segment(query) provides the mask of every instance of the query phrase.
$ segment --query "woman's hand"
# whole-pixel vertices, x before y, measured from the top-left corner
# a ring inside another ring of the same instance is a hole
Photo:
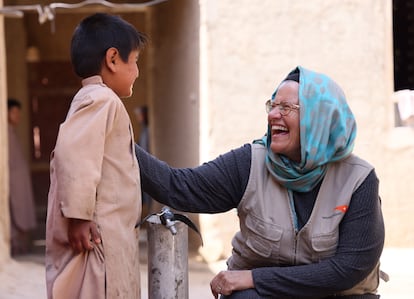
[[[78,253],[88,250],[93,250],[93,242],[97,244],[101,242],[100,234],[98,231],[96,224],[92,221],[70,218],[68,226],[68,235],[69,243],[73,250]]]
[[[230,295],[233,291],[254,288],[252,273],[250,270],[233,270],[229,271],[221,271],[214,277],[210,283],[210,287],[213,294],[216,299],[218,298],[219,294]]]

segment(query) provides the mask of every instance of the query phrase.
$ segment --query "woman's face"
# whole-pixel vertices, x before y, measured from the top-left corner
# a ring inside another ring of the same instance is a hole
[[[278,104],[293,104],[298,105],[299,103],[298,95],[299,89],[299,84],[294,81],[283,81],[279,87],[277,93],[273,102],[275,107],[268,113],[268,123],[271,129],[271,141],[270,148],[274,153],[281,154],[296,162],[301,162],[300,130],[300,120],[299,109],[293,109],[286,115],[281,115]]]

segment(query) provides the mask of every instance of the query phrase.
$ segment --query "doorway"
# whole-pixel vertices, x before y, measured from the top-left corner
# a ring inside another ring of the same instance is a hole
[[[414,4],[412,1],[398,0],[393,0],[393,35],[394,69],[394,90],[399,92],[400,99],[406,103],[414,100],[408,95],[413,93],[414,87]],[[402,120],[399,103],[395,102],[394,105],[394,127],[414,126],[414,116],[407,117],[407,111],[403,114],[406,116]],[[406,110],[410,106],[404,105]]]
[[[19,135],[26,153],[32,176],[32,183],[35,200],[37,223],[37,227],[32,236],[34,251],[39,253],[44,251],[45,239],[45,230],[48,194],[50,182],[49,171],[50,154],[54,148],[60,124],[64,121],[73,97],[81,86],[81,79],[76,76],[70,62],[70,42],[73,31],[78,23],[90,13],[58,14],[53,25],[49,23],[39,24],[38,17],[36,13],[26,13],[22,19],[5,19],[7,70],[7,81],[9,96],[19,99],[23,105],[24,114],[19,130]],[[148,55],[144,52],[139,62],[142,74],[136,84],[135,88],[141,91],[125,101],[125,105],[130,114],[130,118],[134,122],[133,112],[134,106],[148,103],[148,77],[147,73]],[[141,30],[146,32],[146,12],[140,13],[127,13],[119,15]]]
[[[131,118],[136,136],[140,130],[134,115],[134,109],[138,106],[147,105],[149,109],[153,154],[175,167],[187,167],[199,165],[199,71],[199,41],[200,9],[198,1],[184,0],[182,1],[167,1],[142,12],[128,13],[117,13],[141,31],[149,35],[150,43],[139,58],[140,77],[135,83],[133,96],[123,101]],[[69,48],[71,35],[76,25],[90,13],[72,12],[58,14],[52,28],[51,23],[39,24],[37,13],[26,13],[22,19],[5,19],[7,64],[8,90],[13,92],[16,98],[22,99],[25,107],[36,110],[26,116],[22,134],[30,161],[37,196],[39,221],[41,225],[38,232],[39,242],[44,241],[45,229],[44,221],[49,183],[49,156],[56,139],[57,128],[66,115],[68,103],[79,82],[69,76]],[[198,236],[190,232],[190,250],[196,250],[200,244]],[[198,215],[190,215],[193,221],[198,224]],[[29,52],[37,53],[33,60]],[[60,105],[53,101],[60,98]],[[40,135],[40,142],[33,140]],[[47,78],[42,82],[41,77]]]
[[[35,201],[38,226],[33,235],[35,248],[40,248],[44,246],[47,205],[48,191],[50,182],[49,175],[49,157],[54,147],[60,124],[64,121],[72,99],[76,93],[80,86],[80,81],[73,72],[69,61],[51,61],[49,62],[33,62],[27,63],[28,77],[28,89],[30,109],[30,126],[32,177],[33,190]]]
[[[403,0],[393,0],[393,38],[394,42],[393,46],[394,50],[394,86],[395,90],[410,89],[414,89],[414,2]]]

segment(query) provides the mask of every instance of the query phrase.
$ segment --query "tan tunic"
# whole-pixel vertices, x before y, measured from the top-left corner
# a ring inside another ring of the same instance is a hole
[[[122,102],[116,94],[102,83],[101,77],[93,76],[82,81],[83,86],[73,100],[65,122],[61,124],[55,148],[52,154],[50,171],[51,185],[49,189],[46,243],[46,274],[48,297],[56,299],[75,298],[95,299],[106,298],[140,298],[140,292],[138,232],[134,227],[139,220],[141,211],[141,197],[138,164],[135,155],[133,133],[129,117]],[[95,221],[102,235],[102,244],[90,252],[75,255],[69,246],[67,232],[67,218],[75,218]]]
[[[9,124],[8,129],[9,153],[9,194],[11,216],[12,236],[14,236],[13,231],[16,230],[25,232],[35,228],[36,226],[36,220],[34,200],[32,185],[29,168],[16,133],[13,127]]]

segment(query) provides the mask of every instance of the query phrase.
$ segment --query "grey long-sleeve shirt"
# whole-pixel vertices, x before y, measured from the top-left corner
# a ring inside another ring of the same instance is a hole
[[[357,190],[353,194],[349,208],[340,225],[340,236],[336,254],[320,263],[290,267],[265,267],[253,269],[252,273],[256,291],[262,298],[322,298],[352,287],[370,273],[379,260],[383,248],[384,238],[384,226],[378,194],[378,181],[374,169]],[[246,144],[198,167],[181,169],[173,168],[152,156],[136,146],[136,153],[140,167],[142,188],[156,200],[175,209],[187,212],[200,213],[217,213],[226,211],[237,207],[244,193],[249,177],[251,161],[251,149],[250,144]],[[320,185],[311,191],[304,193],[294,192],[294,201],[300,229],[307,221],[312,211]]]

